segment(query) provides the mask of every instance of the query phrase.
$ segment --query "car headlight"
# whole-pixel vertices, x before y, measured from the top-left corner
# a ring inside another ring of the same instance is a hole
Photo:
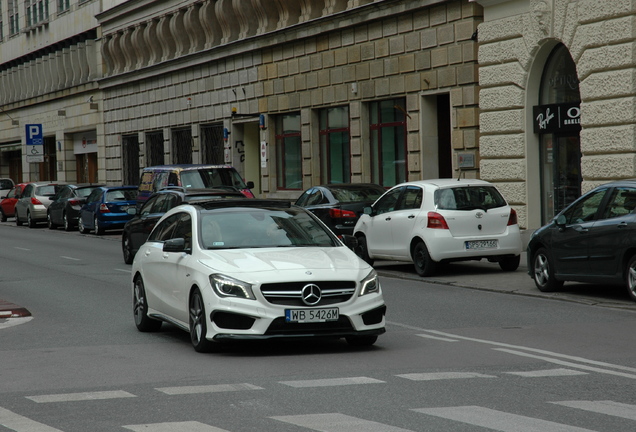
[[[218,296],[223,297],[230,297],[250,299],[255,299],[252,289],[252,285],[248,283],[226,276],[219,274],[213,274],[209,277],[213,289]]]
[[[360,296],[372,293],[377,293],[380,289],[380,285],[378,277],[376,271],[372,270],[361,282],[362,288],[360,292]]]

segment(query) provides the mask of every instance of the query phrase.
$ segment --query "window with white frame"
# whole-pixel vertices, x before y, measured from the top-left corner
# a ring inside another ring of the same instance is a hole
[[[48,0],[25,0],[25,9],[26,23],[27,27],[35,25],[48,19],[49,13],[49,9]]]
[[[14,35],[18,33],[20,29],[19,26],[19,21],[18,0],[8,0],[8,4],[9,26],[9,31],[10,35]]]
[[[58,0],[58,13],[61,13],[66,11],[69,10],[70,6],[70,0]]]

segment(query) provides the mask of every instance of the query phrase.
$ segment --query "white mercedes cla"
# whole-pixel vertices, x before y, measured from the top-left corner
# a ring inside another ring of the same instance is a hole
[[[371,265],[375,259],[412,262],[419,276],[432,276],[441,264],[447,262],[485,259],[498,263],[503,271],[514,271],[519,267],[522,244],[516,211],[511,208],[494,185],[483,180],[455,179],[437,179],[403,183],[391,188],[370,207],[365,208],[353,231],[359,243],[355,252]]]
[[[217,200],[178,206],[163,216],[135,257],[132,273],[133,309],[136,327],[143,332],[158,331],[163,322],[169,322],[190,333],[192,344],[197,352],[212,351],[222,340],[329,337],[344,338],[352,345],[372,345],[385,330],[385,304],[376,272],[347,247],[313,215],[305,210],[279,201],[255,200]]]

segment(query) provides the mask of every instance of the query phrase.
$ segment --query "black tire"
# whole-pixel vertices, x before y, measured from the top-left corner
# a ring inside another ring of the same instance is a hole
[[[32,218],[31,213],[29,212],[27,212],[27,224],[29,228],[35,228],[37,224],[36,223]]]
[[[74,227],[70,220],[69,220],[66,212],[64,212],[63,215],[63,222],[64,230],[68,232],[72,231],[74,228]]]
[[[16,226],[22,226],[22,221],[19,219],[18,214],[16,209],[15,214],[15,218]]]
[[[374,260],[369,256],[368,252],[368,248],[366,238],[364,235],[359,235],[355,238],[357,238],[357,244],[355,248],[355,252],[359,257],[372,266],[374,264]]]
[[[132,264],[134,259],[135,254],[134,253],[132,249],[132,244],[129,236],[128,235],[124,233],[122,237],[122,250],[124,261],[127,264]]]
[[[47,225],[50,230],[55,230],[57,227],[57,225],[53,223],[50,212],[47,212]]]
[[[94,221],[94,231],[95,235],[100,235],[104,234],[104,230],[101,226],[100,228],[99,222],[97,216],[95,216]]]
[[[419,241],[413,249],[412,256],[415,270],[419,276],[425,277],[433,275],[437,269],[438,263],[433,260],[430,256],[428,249],[423,241]]]
[[[1,209],[0,210],[0,220],[1,222],[5,222],[7,221],[7,217]]]
[[[563,281],[556,280],[554,273],[554,265],[548,250],[544,248],[539,248],[534,254],[532,260],[533,271],[532,276],[536,286],[541,292],[552,292],[560,289],[563,285]]]
[[[518,268],[520,264],[520,255],[516,255],[518,256],[506,257],[505,257],[499,260],[499,265],[502,270],[508,272],[516,271]]]
[[[142,332],[154,332],[159,330],[162,324],[162,322],[151,318],[147,315],[148,307],[143,280],[139,275],[134,281],[133,300],[133,311],[135,323],[138,330]]]
[[[214,343],[206,339],[207,329],[205,308],[201,293],[198,288],[195,288],[190,298],[189,305],[189,322],[191,342],[196,352],[211,352],[214,347]]]
[[[80,233],[85,234],[89,232],[89,231],[85,226],[82,220],[81,215],[79,218],[78,225],[78,229]]]
[[[636,301],[636,254],[630,258],[625,273],[626,287],[629,295],[632,300]]]
[[[364,347],[371,346],[377,341],[378,335],[369,335],[367,336],[349,336],[345,338],[347,342],[350,346],[359,347]]]

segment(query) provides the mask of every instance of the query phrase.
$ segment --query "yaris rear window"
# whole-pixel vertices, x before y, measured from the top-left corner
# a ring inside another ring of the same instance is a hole
[[[479,209],[486,210],[506,206],[506,201],[496,188],[492,186],[468,186],[464,187],[455,187],[435,190],[434,199],[437,209],[450,210],[470,210]]]

